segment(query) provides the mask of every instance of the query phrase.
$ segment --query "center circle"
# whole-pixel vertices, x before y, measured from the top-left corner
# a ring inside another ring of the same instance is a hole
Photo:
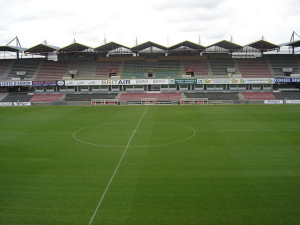
[[[184,125],[172,123],[158,122],[144,122],[140,124],[136,131],[134,131],[136,128],[136,123],[126,122],[118,122],[116,123],[106,123],[84,127],[74,132],[73,135],[74,140],[88,145],[106,147],[126,147],[130,141],[130,147],[151,147],[167,145],[174,144],[186,141],[194,137],[197,132],[191,127]]]

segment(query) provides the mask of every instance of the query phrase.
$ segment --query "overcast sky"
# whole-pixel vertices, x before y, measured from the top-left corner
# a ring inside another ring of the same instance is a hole
[[[97,47],[103,44],[105,36],[107,42],[113,41],[129,47],[134,47],[137,38],[138,45],[149,40],[165,46],[170,46],[186,40],[198,43],[200,38],[202,45],[206,46],[222,40],[230,40],[232,35],[234,43],[245,45],[258,40],[264,36],[265,40],[277,44],[288,42],[293,31],[300,33],[300,0],[146,0],[84,0],[80,1],[74,0],[53,0],[49,1],[37,0],[0,0],[0,45],[5,45],[17,35],[23,47],[31,47],[46,40],[48,44],[63,47],[72,43],[74,39],[74,33],[77,42],[93,47]]]

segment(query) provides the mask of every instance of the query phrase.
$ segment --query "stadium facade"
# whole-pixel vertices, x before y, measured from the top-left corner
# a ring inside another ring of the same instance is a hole
[[[187,41],[168,47],[149,41],[131,48],[112,42],[94,48],[75,42],[62,48],[51,46],[44,43],[25,49],[20,47],[0,46],[1,55],[7,58],[0,60],[0,83],[2,95],[2,102],[7,101],[7,95],[22,93],[31,96],[46,95],[54,94],[58,96],[54,101],[63,101],[73,94],[90,95],[84,100],[101,99],[110,99],[110,103],[114,104],[122,100],[121,94],[136,94],[142,96],[142,94],[177,93],[182,94],[173,101],[194,102],[190,99],[239,100],[247,99],[247,93],[262,93],[258,100],[277,100],[290,99],[290,94],[281,92],[288,92],[294,95],[299,92],[300,76],[300,56],[298,52],[300,41],[293,41],[282,45],[278,45],[262,40],[243,46],[224,40],[208,46],[204,46]],[[159,96],[149,96],[137,97],[148,102],[158,102]],[[278,97],[269,94],[274,92],[282,94]],[[205,95],[205,93],[216,93],[217,96]],[[13,54],[15,58],[6,57]],[[228,95],[235,92],[236,96]],[[296,94],[295,100],[300,99]],[[16,102],[16,97],[11,99]],[[103,95],[97,98],[97,94]],[[225,95],[231,96],[226,99]]]

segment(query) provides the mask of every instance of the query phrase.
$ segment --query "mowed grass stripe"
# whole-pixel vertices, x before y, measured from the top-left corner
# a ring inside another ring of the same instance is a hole
[[[0,218],[1,224],[87,224],[99,198],[99,190],[104,189],[119,158],[123,149],[114,149],[114,150],[94,148],[75,142],[72,137],[72,132],[80,127],[98,123],[117,121],[136,121],[136,116],[143,112],[144,108],[129,108],[69,107],[35,107],[31,108],[1,108],[1,116],[15,114],[17,121],[2,121],[1,132],[2,132],[0,169],[1,173],[0,197],[1,201]],[[11,137],[16,136],[14,132],[23,133],[12,141]],[[131,135],[127,133],[119,135]]]
[[[159,125],[152,121],[186,125],[194,128],[197,132],[195,137],[185,142],[172,145],[147,148],[129,148],[117,173],[101,208],[101,213],[95,216],[94,224],[146,224],[173,224],[177,225],[196,224],[248,224],[253,225],[272,224],[297,224],[300,220],[300,168],[299,159],[300,107],[296,105],[271,106],[255,105],[217,106],[150,106],[140,128],[148,129],[144,138],[145,145],[158,140],[162,134]],[[146,107],[125,107],[80,107],[0,108],[1,127],[0,188],[0,224],[79,224],[86,225],[99,197],[99,191],[104,189],[124,148],[102,148],[82,144],[74,141],[71,134],[82,127],[106,122],[136,122]],[[121,133],[116,135],[126,135],[130,139],[130,134]],[[12,121],[15,116],[18,123]],[[181,135],[177,130],[175,135]],[[142,130],[137,135],[143,134]]]
[[[127,145],[126,145],[122,154],[119,161],[118,162],[108,183],[101,197],[93,214],[89,222],[89,225],[91,225],[93,222],[95,217],[98,212],[101,205],[110,186],[119,168],[126,153],[128,148],[130,145],[132,140],[140,125],[148,109],[148,107],[147,107],[141,116],[136,126],[132,132],[132,133],[129,140],[128,141]]]

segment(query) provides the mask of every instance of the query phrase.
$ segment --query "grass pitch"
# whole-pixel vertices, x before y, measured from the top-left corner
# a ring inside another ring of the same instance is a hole
[[[298,225],[300,220],[300,105],[233,105],[229,106],[146,106],[55,107],[0,108],[0,225],[6,225],[106,225],[239,225]],[[103,196],[101,204],[96,208]]]

